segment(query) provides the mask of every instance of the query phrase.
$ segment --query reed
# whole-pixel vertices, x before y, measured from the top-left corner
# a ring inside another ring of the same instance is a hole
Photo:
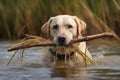
[[[7,40],[15,39],[19,39],[23,37],[25,35],[23,34],[41,35],[41,31],[40,28],[51,16],[55,16],[61,14],[75,15],[87,22],[88,27],[87,30],[87,34],[91,34],[96,33],[107,31],[115,31],[119,36],[120,34],[120,14],[120,0],[76,0],[72,1],[68,0],[0,0],[0,39],[9,39]]]

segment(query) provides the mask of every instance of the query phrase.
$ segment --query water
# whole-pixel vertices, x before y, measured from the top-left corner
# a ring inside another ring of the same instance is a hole
[[[45,64],[41,62],[41,59],[43,55],[40,52],[40,48],[33,48],[26,50],[24,55],[23,62],[19,60],[21,60],[19,56],[22,55],[19,53],[16,55],[9,65],[6,65],[14,52],[7,52],[7,50],[6,50],[9,46],[13,45],[13,43],[7,42],[0,42],[0,80],[102,80],[100,79],[107,80],[120,80],[120,45],[112,46],[108,46],[104,45],[100,46],[89,46],[89,50],[90,50],[95,60],[97,61],[98,65],[91,66],[87,67],[66,67],[68,68],[60,67],[56,68],[52,67],[42,66],[39,64]]]

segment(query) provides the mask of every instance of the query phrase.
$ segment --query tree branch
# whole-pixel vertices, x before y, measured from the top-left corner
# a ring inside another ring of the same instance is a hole
[[[12,51],[16,50],[29,48],[34,47],[38,47],[51,46],[56,46],[56,45],[53,41],[49,41],[41,37],[29,35],[26,35],[26,40],[25,40],[22,42],[9,48],[8,47],[8,51]],[[79,42],[88,41],[99,38],[108,37],[113,37],[115,36],[111,33],[107,32],[103,33],[94,35],[86,36],[81,38],[75,39],[70,42],[70,44],[78,43]]]

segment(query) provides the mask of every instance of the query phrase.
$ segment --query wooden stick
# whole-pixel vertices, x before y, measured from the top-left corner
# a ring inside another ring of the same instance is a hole
[[[76,39],[71,42],[76,43],[85,41],[89,41],[95,39],[107,37],[114,37],[114,35],[112,33],[106,32],[104,33],[93,35],[88,36],[77,39]]]
[[[56,46],[56,44],[55,43],[51,41],[47,41],[47,40],[42,38],[43,39],[41,42],[40,38],[41,39],[41,37],[35,38],[38,36],[33,36],[27,35],[27,37],[31,37],[34,39],[29,38],[31,39],[28,38],[28,40],[26,40],[23,42],[16,45],[12,47],[8,48],[8,51],[12,51],[20,49],[29,48],[34,47],[38,47],[51,46]],[[70,44],[78,43],[79,42],[88,41],[99,38],[106,37],[114,37],[114,35],[112,33],[106,32],[104,33],[93,35],[88,36],[76,39],[72,40]],[[44,41],[43,42],[43,40],[44,40]]]

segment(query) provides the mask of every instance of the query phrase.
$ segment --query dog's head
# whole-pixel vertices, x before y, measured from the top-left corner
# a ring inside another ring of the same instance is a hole
[[[58,15],[60,16],[52,17],[41,27],[41,29],[45,36],[46,34],[50,40],[51,38],[55,43],[55,44],[59,46],[63,46],[69,44],[72,39],[75,38],[81,37],[83,35],[81,34],[84,30],[85,32],[86,27],[86,23],[75,16],[63,15]]]

